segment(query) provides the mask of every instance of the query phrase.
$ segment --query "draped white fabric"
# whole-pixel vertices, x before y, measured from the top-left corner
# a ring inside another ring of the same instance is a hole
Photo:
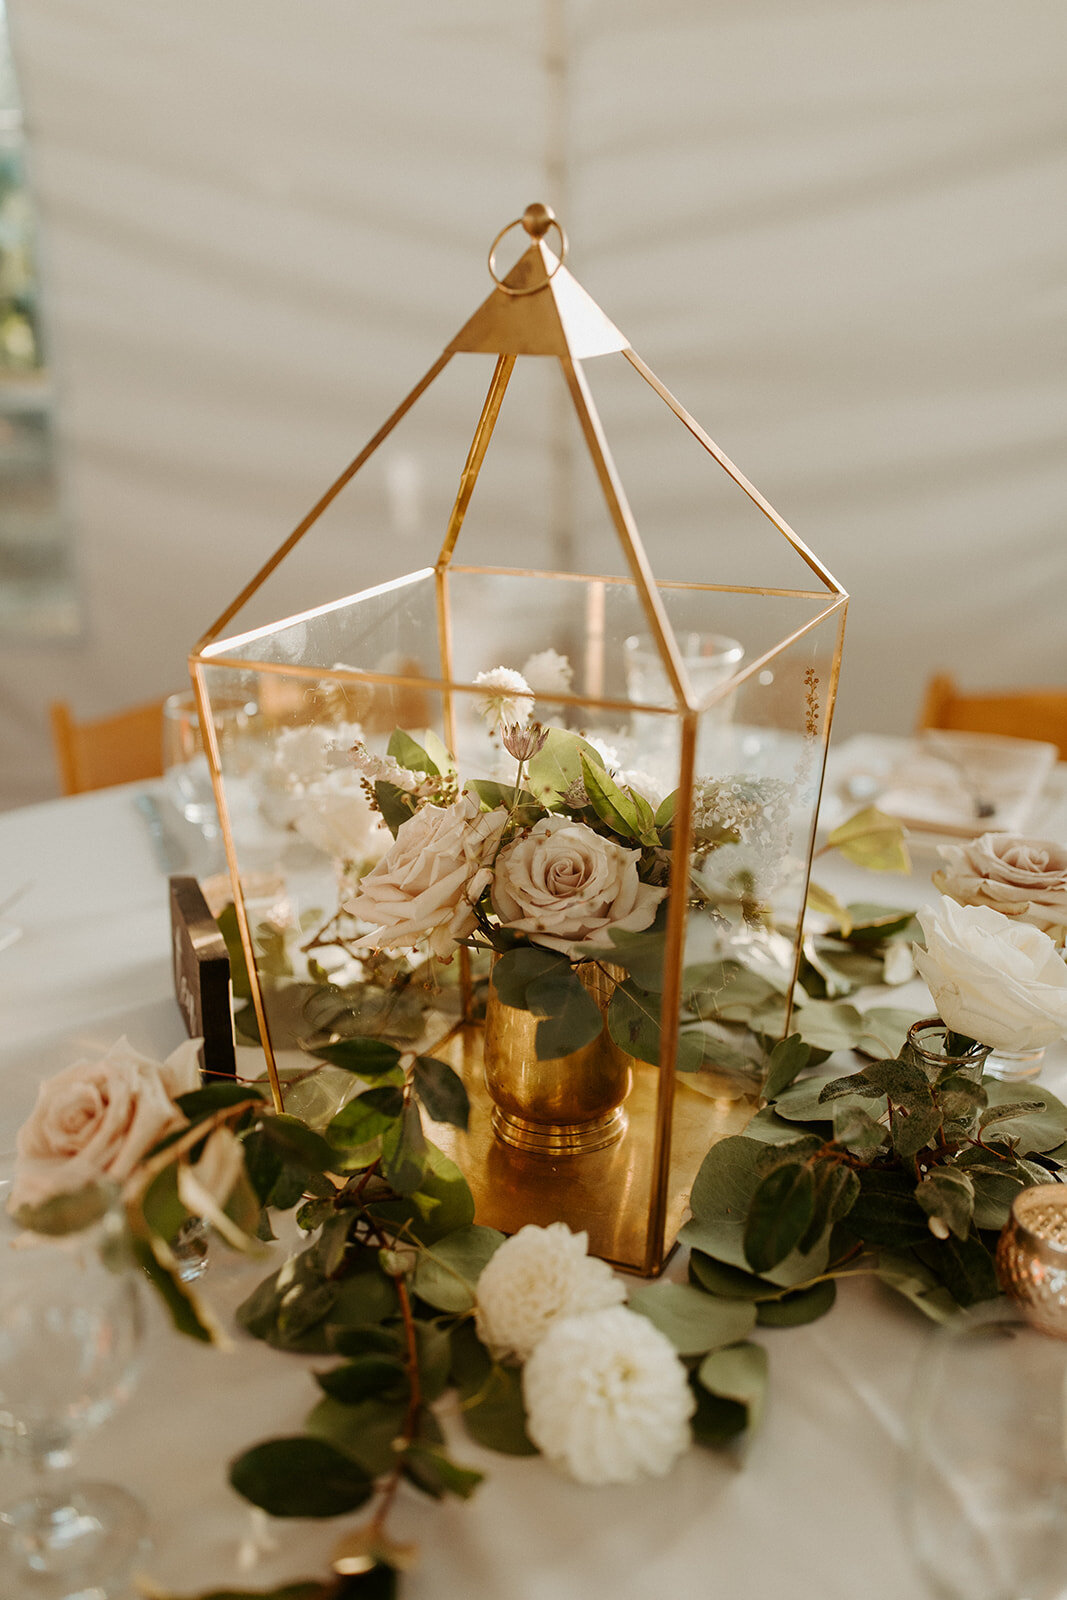
[[[76,532],[86,625],[82,642],[58,648],[0,645],[0,805],[48,794],[53,784],[44,708],[55,694],[97,714],[181,685],[188,648],[486,295],[483,252],[496,230],[538,195],[565,208],[575,273],[639,350],[853,594],[838,729],[908,727],[928,671],[947,666],[972,686],[1067,680],[1063,632],[1067,393],[1064,371],[1067,14],[1059,0],[897,0],[758,0],[710,6],[697,0],[574,0],[563,10],[570,108],[562,127],[546,60],[547,10],[475,0],[372,7],[345,0],[9,0],[39,207],[70,510]],[[384,483],[382,535],[336,551],[338,594],[409,567],[410,485]],[[500,559],[522,561],[522,522],[500,528]],[[566,149],[569,193],[551,192],[545,162]],[[670,506],[669,485],[647,482],[634,495]]]

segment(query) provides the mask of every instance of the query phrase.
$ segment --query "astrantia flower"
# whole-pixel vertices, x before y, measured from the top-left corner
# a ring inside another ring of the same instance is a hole
[[[518,672],[505,667],[498,667],[489,671],[480,673],[474,679],[475,685],[483,690],[483,697],[477,703],[477,711],[492,727],[502,723],[524,725],[529,719],[533,706],[533,693],[527,680]]]
[[[497,1359],[526,1359],[558,1319],[617,1305],[625,1299],[625,1289],[605,1263],[587,1255],[587,1233],[573,1234],[565,1224],[556,1222],[544,1228],[528,1224],[500,1246],[483,1271],[478,1283],[476,1317],[478,1335]]]
[[[569,694],[573,678],[573,668],[567,656],[550,648],[531,655],[522,668],[522,675],[535,693],[543,697],[550,697],[555,693]]]
[[[578,1481],[589,1484],[630,1483],[644,1475],[663,1476],[691,1441],[689,1422],[696,1404],[683,1366],[668,1339],[645,1318],[620,1306],[557,1321],[544,1336],[524,1368],[523,1387],[529,1436],[547,1458]]]

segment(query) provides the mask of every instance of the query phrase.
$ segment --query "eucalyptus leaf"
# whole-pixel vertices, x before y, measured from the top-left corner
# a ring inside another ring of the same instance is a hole
[[[608,931],[611,942],[610,956],[606,956],[604,947],[585,947],[591,954],[594,948],[600,959],[609,959],[611,963],[625,969],[640,988],[646,991],[661,993],[663,988],[666,935],[664,930],[658,928],[636,933],[609,927]]]
[[[1067,1107],[1049,1091],[1034,1085],[1004,1083],[985,1077],[983,1081],[989,1107],[994,1109],[1010,1103],[1027,1103],[1030,1109],[1014,1115],[997,1126],[996,1134],[1011,1138],[1019,1154],[1042,1153],[1053,1150],[1067,1139]]]
[[[694,1356],[743,1339],[755,1324],[755,1311],[747,1300],[719,1300],[690,1285],[663,1282],[642,1286],[630,1294],[627,1308],[645,1317],[667,1337],[681,1356]]]
[[[753,1430],[758,1427],[763,1413],[768,1377],[768,1360],[766,1351],[759,1345],[749,1341],[712,1351],[703,1359],[696,1373],[703,1389],[720,1398],[735,1401],[745,1408],[748,1427]]]
[[[756,1273],[764,1273],[777,1266],[800,1244],[813,1220],[815,1189],[812,1167],[798,1162],[791,1162],[777,1168],[761,1180],[751,1200],[743,1231],[743,1249],[748,1264]]]
[[[356,1509],[369,1499],[373,1491],[373,1478],[348,1456],[321,1439],[299,1436],[269,1440],[246,1452],[230,1465],[229,1480],[238,1493],[273,1516],[320,1518],[337,1516]]]
[[[775,1100],[790,1085],[807,1065],[811,1054],[810,1046],[805,1043],[799,1033],[794,1033],[774,1046],[769,1059],[767,1075],[763,1088],[764,1099]]]
[[[261,1090],[254,1085],[230,1080],[217,1080],[177,1097],[175,1103],[190,1123],[194,1123],[221,1110],[244,1101],[262,1101],[266,1098]]]
[[[933,1141],[942,1125],[943,1118],[941,1108],[936,1105],[918,1107],[910,1111],[899,1108],[895,1108],[892,1119],[892,1141],[894,1150],[903,1159],[914,1157]]]
[[[825,1074],[802,1079],[778,1096],[774,1103],[774,1110],[777,1116],[791,1122],[829,1122],[833,1120],[835,1102],[853,1103],[864,1108],[877,1118],[885,1108],[885,1103],[863,1095],[865,1080],[853,1087],[851,1079],[842,1078],[835,1074]],[[823,1092],[833,1087],[834,1095],[823,1100]]]
[[[470,1320],[457,1324],[452,1333],[452,1375],[460,1394],[460,1414],[466,1430],[476,1442],[496,1451],[512,1455],[530,1455],[538,1453],[526,1431],[520,1372],[517,1368],[496,1365],[478,1339]]]
[[[875,1275],[886,1285],[909,1300],[913,1305],[933,1322],[941,1324],[959,1314],[959,1307],[947,1290],[932,1272],[909,1254],[887,1250],[878,1252],[874,1268]]]
[[[915,1252],[921,1261],[933,1271],[959,1305],[966,1307],[997,1296],[999,1289],[992,1255],[978,1239],[972,1236],[961,1240],[952,1235],[946,1240],[936,1240],[928,1235],[927,1240],[915,1246]]]
[[[745,1300],[755,1302],[777,1298],[782,1291],[768,1280],[743,1270],[718,1261],[698,1250],[691,1249],[688,1266],[690,1282],[707,1293],[728,1300]]]
[[[426,1171],[427,1159],[427,1145],[417,1105],[408,1102],[399,1119],[390,1125],[382,1135],[381,1154],[381,1174],[398,1194],[405,1197],[413,1195],[419,1188]]]
[[[895,1007],[873,1007],[864,1011],[862,1017],[862,1030],[854,1048],[866,1055],[879,1059],[895,1057],[903,1050],[910,1027],[920,1019],[917,1012]]]
[[[420,1299],[439,1310],[452,1313],[467,1313],[474,1305],[477,1281],[488,1262],[504,1240],[504,1235],[495,1229],[472,1225],[455,1231],[428,1248],[420,1250],[412,1281],[414,1291]]]
[[[484,1474],[476,1470],[459,1466],[443,1452],[420,1445],[411,1445],[405,1453],[403,1460],[405,1474],[422,1490],[437,1499],[449,1493],[465,1501],[484,1479]]]
[[[851,918],[847,910],[833,893],[810,879],[807,894],[807,909],[830,917],[840,929],[843,937],[847,937],[852,928]]]
[[[326,1395],[350,1405],[372,1397],[387,1401],[403,1401],[407,1399],[410,1386],[407,1368],[404,1360],[390,1354],[368,1352],[326,1372],[316,1374],[316,1381]]]
[[[347,1103],[331,1120],[326,1130],[326,1137],[331,1144],[341,1149],[358,1148],[379,1137],[402,1114],[404,1103],[402,1091],[393,1085],[370,1089]]]
[[[885,1144],[889,1138],[888,1129],[871,1116],[869,1112],[852,1100],[843,1103],[838,1102],[833,1105],[833,1124],[834,1140],[858,1155],[871,1155]]]
[[[493,966],[492,982],[498,998],[503,1004],[522,1009],[530,1009],[527,998],[527,991],[530,984],[547,975],[571,970],[568,958],[556,952],[530,945],[520,945],[501,954]]]
[[[813,1048],[832,1052],[852,1048],[861,1036],[863,1029],[863,1018],[857,1008],[849,1003],[811,1000],[796,1009],[793,1016],[793,1025],[807,1044]]]
[[[60,1236],[83,1230],[99,1221],[115,1201],[117,1192],[113,1185],[94,1181],[76,1190],[56,1194],[37,1205],[22,1205],[15,1214],[15,1220],[20,1227],[44,1236]]]
[[[361,1078],[368,1079],[380,1076],[397,1068],[401,1053],[395,1046],[382,1039],[367,1037],[345,1038],[335,1043],[317,1046],[314,1052],[316,1056]]]
[[[722,1262],[747,1271],[749,1267],[742,1240],[745,1219],[759,1179],[759,1163],[765,1144],[740,1135],[724,1138],[712,1146],[697,1175],[691,1195],[692,1219],[681,1228],[680,1241]],[[782,1288],[807,1281],[824,1271],[830,1250],[828,1232],[807,1256],[795,1251],[764,1276]]]
[[[844,1224],[856,1238],[874,1246],[884,1245],[895,1249],[914,1244],[922,1244],[930,1237],[926,1216],[914,1198],[915,1179],[898,1169],[868,1167],[859,1172],[860,1192]]]
[[[835,1303],[837,1290],[834,1280],[828,1278],[808,1288],[803,1288],[773,1300],[761,1302],[757,1307],[757,1319],[759,1326],[792,1327],[801,1326],[817,1320],[830,1311]]]
[[[390,1470],[396,1459],[394,1442],[403,1432],[407,1409],[406,1400],[394,1401],[371,1397],[350,1405],[326,1396],[309,1413],[304,1423],[310,1434],[334,1447],[357,1464],[373,1479]]]
[[[872,806],[862,810],[832,831],[827,840],[827,847],[836,849],[848,859],[871,870],[905,873],[911,872],[911,864],[906,845],[904,828],[898,819],[889,816]]]
[[[431,1056],[418,1056],[415,1061],[412,1076],[416,1094],[432,1120],[453,1125],[466,1130],[469,1122],[470,1104],[466,1089],[462,1081],[450,1065]]]
[[[535,1052],[538,1060],[547,1060],[565,1056],[589,1044],[598,1037],[604,1025],[604,1018],[596,1001],[582,983],[573,969],[568,966],[566,970],[547,974],[531,982],[527,988],[528,1007],[539,1018],[535,1036]]]
[[[969,1233],[974,1212],[975,1194],[973,1181],[966,1172],[949,1165],[943,1165],[932,1170],[916,1187],[915,1199],[929,1217],[939,1219],[958,1239],[965,1239]]]

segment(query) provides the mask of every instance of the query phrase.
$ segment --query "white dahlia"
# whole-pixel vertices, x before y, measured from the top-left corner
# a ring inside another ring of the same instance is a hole
[[[573,1234],[565,1224],[557,1222],[545,1227],[526,1225],[499,1247],[482,1273],[477,1288],[476,1324],[479,1337],[497,1359],[526,1360],[558,1319],[619,1305],[626,1297],[623,1286],[605,1263],[587,1254],[587,1233]]]
[[[632,1482],[644,1475],[663,1476],[691,1441],[689,1421],[696,1403],[684,1369],[669,1341],[646,1317],[617,1306],[555,1322],[524,1367],[523,1386],[529,1436],[548,1459],[577,1481],[591,1485]]]
[[[504,667],[497,668],[477,674],[473,683],[484,692],[476,705],[477,712],[494,728],[502,723],[524,726],[529,719],[533,708],[534,696],[529,684],[520,672]]]

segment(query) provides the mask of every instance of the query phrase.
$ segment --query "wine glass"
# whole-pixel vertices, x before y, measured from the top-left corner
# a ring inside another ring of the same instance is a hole
[[[46,1600],[107,1600],[124,1592],[133,1561],[145,1546],[146,1514],[137,1499],[115,1485],[52,1478],[70,1465],[80,1436],[99,1426],[131,1392],[138,1374],[142,1313],[136,1273],[125,1246],[120,1215],[110,1210],[97,1225],[59,1238],[22,1233],[4,1216],[0,1241],[0,1444],[29,1463],[36,1479],[35,1492],[18,1503],[0,1508],[0,1594]]]
[[[169,695],[163,702],[163,765],[167,790],[176,810],[207,837],[218,835],[219,827],[216,805],[195,695],[190,690]],[[214,695],[211,705],[212,719],[223,760],[232,764],[232,753],[248,735],[256,713],[256,705],[245,694]]]
[[[955,1318],[933,1335],[914,1388],[902,1488],[904,1519],[920,1566],[939,1600],[1067,1600],[1067,1343],[1039,1332],[1013,1303],[994,1302]]]

